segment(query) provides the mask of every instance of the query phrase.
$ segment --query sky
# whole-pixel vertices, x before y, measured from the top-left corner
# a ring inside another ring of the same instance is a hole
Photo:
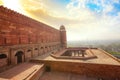
[[[120,40],[120,0],[0,0],[0,5],[3,5],[7,7],[20,13],[30,17],[44,23],[49,25],[55,28],[59,29],[60,26],[63,25],[65,26],[67,33],[67,39],[68,41],[91,40]]]

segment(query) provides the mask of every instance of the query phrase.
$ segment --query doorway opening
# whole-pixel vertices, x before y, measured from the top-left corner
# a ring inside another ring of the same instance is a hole
[[[22,63],[22,59],[23,53],[22,51],[18,51],[15,55],[17,58],[17,64]]]

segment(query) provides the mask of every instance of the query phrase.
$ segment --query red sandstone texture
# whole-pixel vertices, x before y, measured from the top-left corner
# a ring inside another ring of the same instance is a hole
[[[65,28],[61,30],[61,27],[60,30],[55,29],[50,26],[43,23],[37,21],[33,19],[18,13],[12,10],[6,8],[2,6],[0,6],[0,56],[3,57],[2,54],[6,55],[5,59],[0,58],[0,62],[2,62],[0,66],[0,67],[13,64],[18,64],[18,61],[20,62],[24,62],[29,60],[30,58],[45,54],[46,53],[53,50],[57,49],[61,47],[66,47],[66,34]],[[21,60],[20,58],[18,59],[18,57],[20,55],[21,55]],[[64,39],[65,41],[63,41]],[[19,54],[18,56],[17,55],[18,54]]]
[[[0,7],[0,45],[6,45],[21,44],[35,43],[46,42],[53,42],[60,41],[60,31],[49,26],[40,22],[34,20],[30,18],[15,12],[11,10],[5,8],[1,6]]]

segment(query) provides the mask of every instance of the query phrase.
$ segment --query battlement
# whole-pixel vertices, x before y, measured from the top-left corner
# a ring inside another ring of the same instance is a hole
[[[45,54],[45,53],[62,48],[63,43],[62,45],[61,41],[63,37],[61,37],[60,30],[58,30],[46,24],[42,23],[24,15],[19,13],[15,11],[2,6],[0,6],[0,59],[1,61],[0,70],[4,70],[5,69],[1,69],[9,65],[18,64],[29,60],[30,58]]]
[[[54,31],[52,32],[57,31],[58,31],[58,30],[50,26],[35,20],[22,14],[15,11],[7,8],[8,7],[0,6],[0,12],[1,10],[0,15],[1,19],[3,19],[16,23],[26,25],[31,27],[34,26],[34,27],[38,26],[42,26],[41,27],[37,27],[38,28],[44,28],[42,29],[49,28],[47,29]]]
[[[0,41],[0,45],[5,45],[20,44],[33,43],[48,42],[56,41],[59,42],[60,36],[59,30],[56,29],[43,23],[37,21],[24,15],[12,10],[2,6],[0,6],[0,33],[1,37]]]

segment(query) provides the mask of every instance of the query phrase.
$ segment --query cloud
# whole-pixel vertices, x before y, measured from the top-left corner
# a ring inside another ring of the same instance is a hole
[[[81,0],[72,0],[66,3],[67,4],[62,4],[62,0],[61,3],[55,2],[55,0],[52,3],[51,0],[30,0],[24,1],[26,0],[21,0],[21,3],[24,9],[27,13],[27,15],[31,16],[33,18],[48,24],[54,27],[59,29],[59,26],[62,24],[66,25],[67,33],[68,40],[84,40],[88,39],[90,40],[107,39],[120,39],[120,37],[118,34],[120,33],[119,28],[120,30],[120,10],[116,10],[115,4],[120,4],[120,1],[118,0]],[[119,7],[118,5],[117,7]],[[72,35],[72,39],[71,37]]]
[[[114,30],[118,29],[120,28],[119,24],[120,25],[119,19],[120,19],[119,15],[116,16],[110,15],[108,13],[113,11],[114,7],[113,4],[119,1],[116,1],[118,0],[111,2],[113,1],[109,2],[108,0],[108,2],[104,0],[105,1],[101,0],[101,4],[98,0],[92,0],[94,1],[88,0],[73,0],[67,5],[67,9],[69,9],[69,14],[70,14],[75,18],[81,22],[76,25],[71,23],[72,24],[68,26],[76,26],[71,28],[75,29],[75,27],[78,32],[76,32],[76,37],[80,35],[82,35],[76,39],[81,40],[83,39],[84,41],[86,38],[91,40],[98,39],[113,39],[114,36],[114,39],[119,39],[120,37],[119,35],[118,34],[117,36],[118,32],[111,31],[114,29],[112,28],[116,28]],[[95,6],[91,5],[89,6],[91,7],[87,7],[86,4],[89,4],[87,3],[92,4],[90,3],[97,5]],[[97,8],[96,10],[90,9],[92,8]],[[114,14],[119,14],[119,12],[118,12]],[[68,36],[69,39],[72,37]],[[100,8],[96,7],[99,6],[100,6]]]
[[[1,0],[0,1],[0,5],[3,5],[3,1]]]
[[[28,0],[30,1],[25,1],[21,2],[22,5],[24,10],[26,11],[27,15],[35,19],[48,24],[54,27],[59,29],[59,26],[63,24],[65,25],[70,23],[74,23],[75,24],[79,22],[76,20],[75,20],[68,18],[65,17],[60,15],[58,15],[62,13],[56,14],[58,13],[54,13],[57,11],[52,11],[48,10],[47,6],[43,6],[46,4],[42,2],[41,1],[39,5],[39,3],[33,0]],[[33,5],[32,7],[30,6]],[[37,3],[37,6],[36,4]]]

